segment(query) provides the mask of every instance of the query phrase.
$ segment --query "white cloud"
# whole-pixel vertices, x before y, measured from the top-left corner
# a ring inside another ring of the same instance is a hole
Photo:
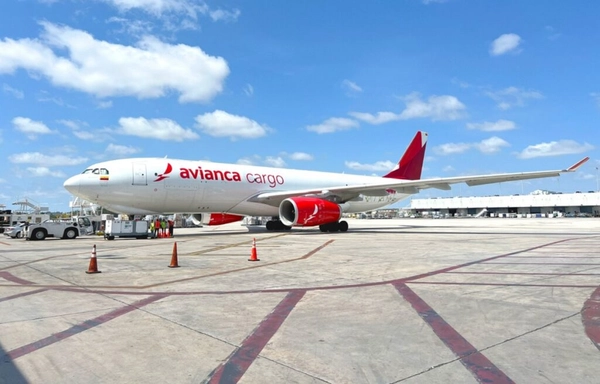
[[[227,63],[223,58],[208,55],[198,47],[181,44],[173,45],[165,43],[152,36],[146,36],[139,40],[136,46],[128,46],[97,40],[87,32],[42,21],[44,31],[39,39],[25,39],[15,40],[7,38],[0,42],[0,73],[13,73],[20,68],[24,69],[34,78],[40,75],[47,78],[53,85],[74,89],[100,97],[121,96],[134,96],[140,98],[155,98],[164,96],[170,92],[179,92],[179,102],[208,102],[223,90],[223,82],[230,72]]]
[[[526,159],[540,157],[556,156],[572,154],[578,154],[595,149],[593,145],[586,143],[581,144],[571,140],[560,140],[558,141],[546,142],[529,146],[520,153],[518,155],[519,158]]]
[[[246,84],[246,85],[243,89],[244,93],[248,96],[252,96],[254,92],[254,89],[252,85],[250,84]]]
[[[331,133],[338,131],[346,130],[357,127],[360,125],[357,121],[348,118],[344,118],[334,117],[326,120],[322,123],[317,125],[311,125],[306,127],[307,130],[318,133],[318,134]]]
[[[219,21],[232,22],[237,21],[237,20],[241,14],[241,11],[237,9],[232,10],[234,11],[230,11],[219,9],[215,10],[208,11],[210,16],[213,21]]]
[[[390,161],[378,161],[372,164],[365,164],[354,161],[346,161],[345,163],[346,167],[354,170],[367,171],[375,172],[382,171],[389,171],[393,169],[396,165],[398,164]]]
[[[590,95],[595,101],[598,107],[600,107],[600,93],[594,92],[592,93],[590,93]]]
[[[437,3],[439,3],[439,4],[447,2],[449,0],[422,0],[422,3],[426,5]]]
[[[516,106],[521,107],[525,106],[527,100],[535,100],[545,98],[541,92],[534,90],[525,90],[512,86],[496,92],[490,91],[486,92],[486,95],[496,101],[499,108],[503,110],[506,110]]]
[[[247,157],[245,158],[238,159],[236,163],[242,165],[254,165],[257,163],[252,159]]]
[[[215,110],[214,112],[196,116],[197,128],[208,135],[215,137],[228,137],[232,139],[249,139],[258,138],[266,135],[271,130],[268,126],[259,124],[255,121],[243,116],[230,114],[221,110]]]
[[[277,157],[267,156],[265,160],[264,159],[264,164],[265,164],[272,167],[282,168],[286,166],[286,163],[283,158],[279,157]]]
[[[460,154],[465,152],[470,149],[473,145],[466,143],[448,143],[440,145],[434,148],[434,152],[440,155],[445,155]]]
[[[290,159],[294,160],[295,161],[311,161],[315,158],[311,155],[303,152],[295,152],[293,153],[288,155]]]
[[[151,15],[164,21],[167,29],[175,30],[184,29],[197,29],[196,23],[199,15],[209,16],[212,21],[235,22],[241,14],[241,10],[235,9],[231,10],[215,9],[210,8],[204,1],[200,0],[102,0],[115,7],[122,13],[135,9],[143,11]]]
[[[562,34],[558,32],[557,32],[555,28],[551,26],[545,26],[544,28],[547,34],[548,34],[547,38],[550,40],[555,40],[561,37]]]
[[[474,144],[474,147],[478,149],[481,152],[485,154],[491,154],[499,152],[502,148],[510,146],[508,142],[498,137],[495,136],[484,140],[479,143]]]
[[[505,54],[509,52],[513,52],[518,53],[517,47],[518,48],[522,40],[520,36],[513,33],[504,34],[499,37],[492,42],[490,49],[490,53],[492,56],[496,56]]]
[[[16,130],[26,134],[29,139],[35,139],[38,135],[51,134],[57,133],[49,128],[42,122],[38,121],[34,121],[29,118],[21,117],[15,117],[12,122]]]
[[[260,165],[281,168],[286,167],[286,163],[284,159],[280,156],[268,156],[264,158],[258,155],[255,155],[247,157],[241,158],[237,160],[237,164],[246,165]]]
[[[12,87],[7,84],[3,84],[3,86],[2,88],[4,93],[9,94],[18,99],[23,99],[24,97],[24,93],[21,91]]]
[[[112,107],[113,103],[113,102],[109,100],[110,101],[98,101],[97,104],[97,109],[107,109]]]
[[[516,128],[516,124],[512,121],[501,119],[495,122],[471,123],[467,123],[466,125],[468,129],[474,129],[483,131],[487,132],[498,131],[504,131],[511,130]]]
[[[349,96],[354,96],[363,91],[363,89],[354,82],[346,79],[342,81],[342,88],[346,91],[346,95]]]
[[[402,98],[406,104],[405,108],[401,113],[387,112],[379,112],[374,115],[369,113],[355,112],[351,112],[348,114],[357,119],[368,123],[377,125],[393,121],[414,119],[417,118],[429,118],[433,121],[446,120],[455,120],[464,117],[465,105],[454,96],[446,95],[437,96],[435,95],[429,97],[427,101],[423,101],[418,93],[412,93]]]
[[[199,135],[190,129],[184,128],[172,120],[168,119],[147,119],[143,117],[133,118],[119,118],[119,127],[115,129],[111,129],[110,133],[126,135],[169,141],[175,141],[180,142],[186,140],[194,140],[199,138]]]
[[[140,151],[140,149],[135,147],[120,145],[110,143],[107,147],[105,151],[109,153],[121,156],[129,155],[133,154],[141,152]]]
[[[406,109],[401,114],[401,118],[405,120],[415,118],[430,118],[434,121],[439,120],[453,120],[461,118],[465,115],[463,112],[466,108],[464,104],[459,101],[456,97],[447,95],[437,96],[429,96],[427,103],[421,100],[418,93],[413,93],[404,97],[406,104]]]
[[[373,125],[377,125],[393,121],[401,120],[400,115],[392,112],[379,112],[374,115],[369,113],[355,112],[350,112],[349,115],[357,119]]]
[[[32,176],[37,177],[58,177],[63,178],[67,176],[61,171],[53,171],[46,167],[40,166],[42,167],[28,167],[27,170]]]
[[[451,143],[443,144],[434,148],[434,152],[440,155],[451,155],[464,153],[471,149],[476,149],[485,154],[491,154],[499,152],[504,147],[510,146],[509,143],[499,137],[493,136],[493,137],[474,143]]]
[[[54,166],[67,166],[81,164],[87,162],[89,158],[83,157],[70,157],[63,155],[48,156],[37,152],[28,152],[24,153],[16,154],[8,156],[9,161],[13,163],[22,164],[26,163],[49,167]]]
[[[442,170],[445,172],[451,172],[455,170],[455,168],[449,165],[447,166],[445,166]]]

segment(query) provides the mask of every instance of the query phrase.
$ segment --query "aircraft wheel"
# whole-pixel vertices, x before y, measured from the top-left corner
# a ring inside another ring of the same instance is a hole
[[[335,222],[337,223],[331,223],[330,222],[328,231],[332,233],[334,232],[338,232],[340,230],[339,225],[339,223]]]
[[[347,232],[348,230],[348,223],[345,221],[340,221],[338,225],[341,232]]]
[[[272,231],[276,228],[274,228],[275,224],[274,226],[274,221],[267,221],[266,225],[266,229],[270,231]]]

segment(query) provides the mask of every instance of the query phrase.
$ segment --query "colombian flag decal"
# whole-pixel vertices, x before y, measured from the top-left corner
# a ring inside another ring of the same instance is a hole
[[[107,181],[109,180],[109,176],[105,175],[101,175],[103,176],[100,176],[100,180],[103,181]]]

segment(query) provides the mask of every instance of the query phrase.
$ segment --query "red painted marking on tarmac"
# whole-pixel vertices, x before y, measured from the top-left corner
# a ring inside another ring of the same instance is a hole
[[[307,291],[294,291],[289,293],[277,306],[243,342],[241,346],[235,350],[225,363],[216,368],[209,376],[208,383],[237,383],[245,373],[258,356],[264,347],[280,327],[294,308]]]
[[[33,283],[33,282],[19,278],[13,275],[9,272],[4,271],[0,271],[0,277],[5,279],[6,280],[19,284],[26,285],[31,285],[36,283]]]
[[[582,321],[587,335],[598,349],[600,350],[600,287],[598,287],[592,294],[589,299],[585,303],[582,312]]]
[[[0,241],[0,244],[9,246],[12,244],[8,243],[5,243],[7,242]]]
[[[558,244],[577,239],[564,239],[534,247],[501,255],[491,257],[483,259],[452,266],[429,272],[424,273],[410,277],[398,280],[398,282],[405,282],[417,280],[422,278],[429,277],[454,270],[473,265],[482,263],[493,264],[487,262],[502,258],[516,255]]]
[[[567,276],[565,277],[572,276],[600,276],[600,273],[560,273],[538,272],[489,272],[491,271],[472,272],[452,271],[446,273],[451,274],[461,274],[484,275],[520,275],[543,276]]]
[[[31,295],[43,292],[49,290],[45,288],[42,289],[39,289],[26,292],[10,296],[4,297],[5,298],[0,298],[0,302],[7,301],[14,299]]]
[[[395,283],[394,286],[404,298],[417,312],[422,319],[426,322],[445,345],[459,358],[461,362],[479,382],[488,383],[513,383],[515,382],[511,379],[480,352],[461,335],[449,324],[430,306],[404,283]]]
[[[500,265],[554,265],[567,266],[571,265],[578,266],[596,266],[600,265],[600,263],[550,263],[542,262],[538,263],[528,262],[491,262],[485,264]]]
[[[408,282],[415,282],[417,280],[453,271],[461,268],[484,263],[501,258],[512,256],[570,241],[577,240],[581,240],[578,238],[572,238],[552,242],[526,249],[473,261],[403,278],[383,281],[351,284],[345,285],[305,287],[280,289],[264,289],[242,290],[216,291],[190,291],[182,292],[175,291],[153,292],[155,294],[179,296],[206,295],[245,294],[260,293],[286,293],[296,291],[309,291],[330,290],[369,287]],[[199,276],[190,277],[146,286],[88,286],[84,285],[75,287],[60,285],[44,285],[38,284],[37,287],[69,292],[80,293],[111,294],[140,295],[146,295],[149,293],[139,290],[146,288],[169,284],[212,276],[216,276],[225,274],[260,267],[249,267]],[[262,267],[298,260],[296,259],[291,259],[278,262],[262,264]],[[311,255],[317,250],[319,250],[331,243],[331,240],[310,252],[306,255]],[[0,283],[0,287],[7,286]]]
[[[490,286],[513,287],[539,287],[562,288],[583,288],[587,289],[592,288],[596,288],[598,285],[581,285],[559,284],[532,284],[510,283],[494,283],[472,282],[441,282],[415,281],[411,281],[411,284],[441,285],[447,285],[470,286]]]
[[[165,295],[154,295],[138,301],[126,306],[112,311],[106,314],[97,317],[93,319],[87,320],[68,329],[52,335],[48,337],[9,351],[5,356],[3,360],[0,360],[0,365],[6,363],[60,341],[107,322],[165,297]]]

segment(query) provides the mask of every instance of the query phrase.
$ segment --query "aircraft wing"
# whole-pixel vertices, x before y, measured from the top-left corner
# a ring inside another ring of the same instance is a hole
[[[588,156],[570,167],[562,170],[557,170],[480,175],[412,180],[386,179],[376,183],[360,185],[333,186],[328,188],[282,191],[266,192],[258,194],[250,198],[249,201],[259,202],[271,205],[279,205],[281,201],[290,197],[310,195],[325,198],[333,198],[338,202],[348,201],[362,194],[366,194],[374,196],[384,196],[390,193],[401,193],[414,194],[423,189],[434,188],[444,190],[449,190],[451,184],[464,183],[470,186],[482,185],[510,181],[515,181],[558,176],[563,173],[576,171],[579,167],[589,160]]]

